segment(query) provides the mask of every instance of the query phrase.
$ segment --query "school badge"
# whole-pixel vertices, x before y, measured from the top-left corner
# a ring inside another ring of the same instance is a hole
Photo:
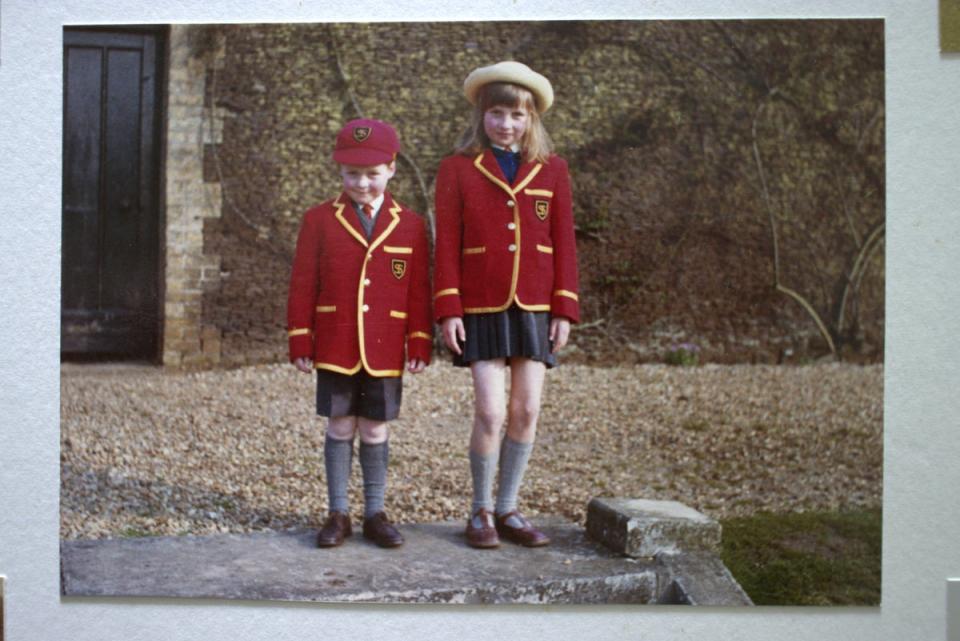
[[[545,200],[535,200],[535,212],[537,216],[540,220],[545,220],[547,217],[549,209],[549,201]]]
[[[361,127],[355,127],[352,134],[355,141],[362,142],[368,138],[371,132],[371,128],[367,126],[363,126]]]
[[[406,261],[401,259],[393,259],[391,264],[392,270],[393,275],[398,279],[402,279],[405,274],[406,268]]]

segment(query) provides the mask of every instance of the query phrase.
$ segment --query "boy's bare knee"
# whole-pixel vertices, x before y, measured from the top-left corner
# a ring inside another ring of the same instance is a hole
[[[386,422],[372,421],[367,419],[359,418],[358,425],[361,441],[368,444],[377,444],[386,441],[388,436],[388,425]]]
[[[353,440],[357,427],[357,419],[353,416],[345,416],[343,417],[333,417],[329,419],[326,429],[326,434],[330,437],[337,440]]]

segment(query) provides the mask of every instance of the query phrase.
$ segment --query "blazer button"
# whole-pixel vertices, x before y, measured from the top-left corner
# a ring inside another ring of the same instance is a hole
[[[514,252],[517,250],[517,246],[514,244],[510,244],[508,247],[508,251],[513,252]]]
[[[368,278],[363,281],[364,286],[369,286],[371,282],[369,278]]]
[[[511,200],[508,200],[507,203],[506,203],[508,207],[514,207],[515,205],[515,201]]]
[[[507,228],[510,230],[514,230],[516,228],[516,224],[513,222],[511,222],[507,224]]]
[[[369,306],[368,304],[364,304],[362,308],[363,311],[365,312],[369,311]]]

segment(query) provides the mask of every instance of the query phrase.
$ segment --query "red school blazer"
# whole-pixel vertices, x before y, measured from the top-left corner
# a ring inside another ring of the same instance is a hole
[[[499,312],[515,302],[522,309],[533,311],[550,311],[553,316],[579,322],[578,280],[570,182],[566,160],[554,155],[546,163],[528,162],[520,166],[513,186],[508,184],[492,152],[488,149],[476,156],[455,155],[441,161],[436,184],[436,250],[434,288],[434,307],[436,319],[474,313]]]
[[[366,239],[349,197],[342,194],[305,212],[297,242],[288,295],[288,328],[290,361],[306,356],[313,359],[315,367],[345,374],[354,374],[362,368],[374,377],[402,376],[405,359],[417,358],[429,364],[432,347],[432,325],[429,294],[428,249],[424,224],[420,217],[397,202],[387,193],[377,218],[370,240]]]

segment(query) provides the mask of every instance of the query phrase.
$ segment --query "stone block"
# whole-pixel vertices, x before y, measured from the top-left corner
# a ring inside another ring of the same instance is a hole
[[[222,188],[220,182],[205,182],[203,186],[204,194],[209,204],[205,213],[205,217],[213,217],[217,218],[221,216]]]
[[[165,305],[165,317],[167,320],[168,330],[171,319],[178,319],[183,317],[185,308],[184,303],[179,303],[167,302]]]
[[[717,521],[679,502],[624,498],[593,498],[588,505],[586,528],[590,536],[615,551],[631,557],[648,557],[660,555],[699,552],[719,553],[722,529]]]

